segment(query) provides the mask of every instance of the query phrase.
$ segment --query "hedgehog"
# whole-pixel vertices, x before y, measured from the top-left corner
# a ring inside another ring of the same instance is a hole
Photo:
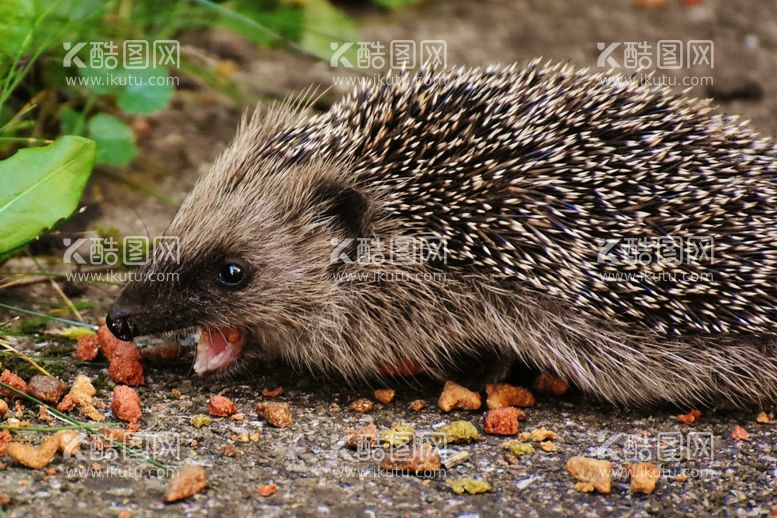
[[[119,339],[183,329],[200,329],[194,369],[198,374],[247,372],[258,363],[278,360],[313,374],[336,375],[348,380],[376,380],[397,364],[436,378],[460,377],[471,385],[504,379],[516,364],[558,376],[587,394],[619,405],[732,403],[739,406],[764,405],[777,399],[777,146],[734,116],[717,114],[709,102],[607,73],[591,73],[571,66],[533,61],[529,65],[409,72],[362,83],[323,114],[292,103],[257,110],[242,121],[235,139],[188,195],[164,235],[177,239],[178,255],[159,252],[125,285],[105,319]]]

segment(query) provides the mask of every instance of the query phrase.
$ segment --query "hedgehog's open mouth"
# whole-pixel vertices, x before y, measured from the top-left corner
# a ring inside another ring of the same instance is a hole
[[[221,370],[232,364],[240,355],[246,340],[245,333],[236,328],[226,328],[203,327],[200,334],[194,366],[195,373],[202,374]]]

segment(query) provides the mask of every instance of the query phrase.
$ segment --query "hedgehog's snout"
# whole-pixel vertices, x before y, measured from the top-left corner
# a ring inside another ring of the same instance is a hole
[[[111,308],[106,318],[106,325],[113,335],[122,340],[128,341],[133,339],[137,335],[136,331],[137,327],[135,323],[131,318],[131,313],[129,309],[117,302]]]

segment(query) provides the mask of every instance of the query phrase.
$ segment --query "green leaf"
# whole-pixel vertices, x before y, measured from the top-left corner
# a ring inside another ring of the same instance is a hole
[[[87,124],[88,134],[95,142],[97,147],[96,158],[97,163],[118,166],[124,166],[130,163],[137,154],[137,148],[135,142],[135,135],[131,128],[120,119],[114,116],[103,113],[99,113],[90,118]]]
[[[59,337],[71,340],[76,341],[85,336],[93,336],[97,334],[91,329],[84,327],[80,327],[72,326],[62,329],[49,331],[48,334]]]
[[[171,83],[167,71],[162,68],[148,68],[136,70],[127,70],[123,73],[127,79],[126,85],[120,94],[116,104],[127,113],[146,115],[154,113],[167,107],[174,93],[175,89]]]
[[[0,163],[0,256],[25,244],[56,224],[60,220],[69,216],[76,208],[91,172],[95,157],[95,143],[88,139],[72,136],[62,136],[51,145],[40,148],[25,148]]]

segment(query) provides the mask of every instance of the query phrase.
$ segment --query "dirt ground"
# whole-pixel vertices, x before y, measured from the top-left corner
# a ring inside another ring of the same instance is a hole
[[[190,375],[191,355],[171,364],[146,364],[146,384],[139,389],[144,411],[141,427],[148,452],[166,463],[203,465],[209,473],[208,489],[183,503],[162,504],[165,482],[134,459],[110,458],[87,448],[81,457],[55,460],[53,475],[11,464],[0,470],[0,491],[12,498],[5,512],[10,516],[114,516],[126,509],[134,516],[370,516],[431,515],[474,517],[526,515],[716,515],[769,516],[777,506],[777,424],[756,424],[757,409],[733,412],[705,408],[703,418],[693,427],[678,424],[674,416],[688,409],[664,408],[629,410],[593,402],[576,393],[562,398],[541,398],[521,427],[526,430],[544,426],[558,433],[558,451],[505,459],[500,437],[483,435],[483,412],[443,414],[435,405],[441,386],[425,380],[397,382],[397,399],[362,416],[347,407],[351,399],[371,396],[373,386],[348,387],[274,365],[241,379],[201,379]],[[432,39],[446,41],[448,65],[477,65],[494,62],[524,62],[539,56],[597,69],[598,43],[713,40],[715,66],[662,71],[673,78],[711,76],[713,85],[692,87],[690,96],[715,96],[721,111],[740,114],[766,135],[777,136],[777,3],[764,0],[702,0],[695,8],[673,0],[663,9],[639,10],[626,1],[566,2],[562,0],[506,1],[437,0],[394,14],[347,4],[361,23],[361,40]],[[185,81],[169,110],[149,118],[150,130],[141,140],[142,153],[124,175],[178,202],[229,140],[244,107],[207,88]],[[456,419],[468,420],[481,430],[481,441],[447,449],[445,456],[464,449],[471,459],[434,478],[397,476],[376,472],[380,452],[360,456],[342,448],[347,429],[373,422],[382,429],[397,421],[412,422],[421,433]],[[235,62],[234,80],[257,98],[275,98],[315,84],[328,88],[343,71],[284,50],[260,50],[227,33],[212,33],[181,38],[214,58]],[[176,209],[98,172],[87,196],[87,210],[67,225],[69,230],[115,225],[124,234],[160,234]],[[576,455],[611,457],[616,471],[611,495],[580,493],[564,469],[567,458]],[[284,386],[280,400],[292,405],[293,427],[278,430],[257,419],[253,409],[264,387]],[[640,454],[666,469],[653,495],[631,494],[624,466]],[[43,311],[59,301],[44,283],[0,292],[0,301]],[[197,429],[190,422],[191,415],[207,413],[208,396],[223,392],[235,401],[245,421],[214,418],[210,426]],[[66,361],[55,364],[62,378],[71,382],[77,372],[95,378],[99,398],[109,403],[112,386],[104,364],[84,365]],[[95,303],[83,313],[94,321],[104,314],[118,288],[110,285],[88,285],[74,300]],[[464,476],[487,480],[494,490],[480,495],[454,495],[444,481]],[[41,340],[19,340],[20,349],[68,358],[69,346]],[[750,441],[735,441],[729,437],[736,423],[750,431]],[[675,459],[679,442],[699,446],[689,458]],[[272,497],[259,497],[255,487],[273,482],[279,489]],[[9,261],[0,273],[32,267],[27,259]],[[408,410],[408,402],[421,398],[429,404],[419,413]],[[326,94],[324,102],[336,99],[343,89],[335,87]],[[243,442],[240,437],[259,431],[260,441]],[[224,446],[234,446],[234,456],[224,455]],[[60,271],[64,266],[53,263],[45,267]],[[0,322],[15,316],[0,312]]]

